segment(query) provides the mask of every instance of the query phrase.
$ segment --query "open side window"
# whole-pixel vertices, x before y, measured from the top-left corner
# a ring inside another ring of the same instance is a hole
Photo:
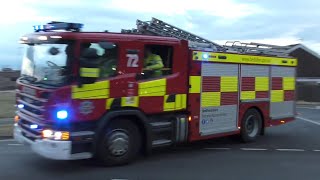
[[[151,78],[156,78],[172,74],[172,66],[173,52],[173,48],[172,46],[160,45],[145,45],[144,50],[144,61],[143,65],[144,65],[143,71],[144,75],[144,79]]]

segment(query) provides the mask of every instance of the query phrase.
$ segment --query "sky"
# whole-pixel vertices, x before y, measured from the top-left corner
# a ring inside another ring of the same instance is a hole
[[[10,0],[0,6],[0,49],[0,68],[7,67],[19,69],[21,65],[22,48],[18,43],[19,38],[24,35],[33,31],[33,25],[44,24],[51,21],[79,22],[84,24],[84,31],[102,31],[106,30],[115,32],[119,32],[123,29],[129,29],[137,27],[135,23],[137,19],[147,21],[154,17],[220,44],[233,40],[248,42],[268,43],[278,45],[285,45],[301,43],[320,54],[320,25],[319,21],[320,17],[320,0],[292,0],[288,1],[270,0],[175,0],[163,0],[159,1],[149,0],[59,0],[52,1],[36,0]]]

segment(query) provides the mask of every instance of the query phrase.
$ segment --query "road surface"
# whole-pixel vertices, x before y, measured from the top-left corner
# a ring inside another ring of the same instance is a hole
[[[126,166],[109,168],[96,166],[90,160],[74,161],[56,161],[44,159],[34,154],[27,148],[11,140],[0,141],[0,179],[33,179],[47,179],[73,179],[78,180],[82,179],[99,180],[119,179],[142,180],[172,179],[195,180],[229,179],[246,180],[268,180],[272,179],[291,180],[300,179],[307,180],[319,179],[320,169],[320,109],[306,106],[298,108],[300,114],[296,121],[285,125],[271,128],[266,131],[266,135],[260,138],[257,142],[248,144],[242,144],[228,138],[223,138],[155,152],[152,156],[145,158],[141,158],[134,163]]]

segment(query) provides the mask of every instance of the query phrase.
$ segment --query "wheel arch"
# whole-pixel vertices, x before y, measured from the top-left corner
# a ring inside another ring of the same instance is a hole
[[[268,110],[268,103],[263,103],[249,104],[245,103],[240,105],[240,109],[243,109],[240,112],[239,126],[241,126],[242,121],[245,115],[250,109],[255,109],[260,115],[262,120],[261,133],[259,134],[264,135],[265,131],[266,123],[268,123],[268,119],[267,115],[269,111]]]
[[[151,149],[151,130],[149,122],[148,124],[148,119],[146,115],[140,110],[136,108],[121,108],[117,109],[111,110],[104,114],[97,124],[97,126],[95,132],[95,141],[96,143],[98,138],[99,140],[99,136],[104,129],[109,124],[113,121],[119,118],[124,118],[132,121],[138,127],[141,134],[142,140],[142,149],[144,153],[149,154]],[[96,144],[95,143],[93,147],[94,149],[94,153],[96,149]]]
[[[259,111],[259,113],[261,117],[262,123],[261,124],[261,128],[260,135],[264,135],[265,131],[265,116],[262,110],[257,106],[253,106],[247,110],[251,109],[255,109],[258,113]]]

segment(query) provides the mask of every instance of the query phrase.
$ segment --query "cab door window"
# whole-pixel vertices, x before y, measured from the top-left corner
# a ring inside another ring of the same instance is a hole
[[[119,56],[118,49],[119,49],[117,45],[115,44],[111,46],[106,47],[102,45],[99,43],[83,43],[81,47],[82,49],[87,48],[91,48],[96,50],[97,56],[96,60],[94,60],[98,63],[99,73],[100,73],[98,79],[103,79],[111,77],[116,75]]]
[[[146,45],[144,51],[144,64],[143,73],[145,74],[145,78],[155,78],[171,74],[172,72],[172,65],[173,49],[171,46],[155,45]]]

